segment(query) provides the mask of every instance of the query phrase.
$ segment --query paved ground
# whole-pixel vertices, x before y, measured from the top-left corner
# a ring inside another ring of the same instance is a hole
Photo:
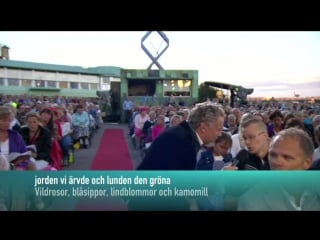
[[[123,129],[125,134],[125,136],[129,149],[129,153],[130,153],[134,168],[135,169],[141,161],[141,156],[139,151],[135,150],[134,146],[133,145],[132,140],[128,133],[129,132],[128,125],[126,124],[121,124],[105,123],[100,125],[100,127],[96,132],[93,137],[91,146],[87,149],[80,149],[75,151],[75,163],[70,165],[69,167],[65,167],[64,170],[90,170],[97,151],[100,145],[100,142],[104,132],[107,129]]]

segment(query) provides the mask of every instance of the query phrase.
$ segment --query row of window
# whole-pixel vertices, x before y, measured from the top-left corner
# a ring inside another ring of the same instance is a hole
[[[8,78],[5,82],[5,78],[0,78],[0,86],[16,86],[29,87],[33,87],[46,88],[44,87],[53,88],[62,88],[68,89],[66,88],[77,89],[85,89],[98,90],[98,83],[86,83],[84,82],[80,83],[76,82],[58,81],[38,80],[27,80],[23,79],[21,80],[12,78]]]
[[[76,74],[72,73],[52,72],[39,70],[40,71],[34,70],[10,69],[5,69],[7,68],[0,67],[0,78],[16,78],[23,79],[38,80],[45,79],[51,81],[62,81],[83,82],[94,82],[99,81],[100,77],[99,76],[89,75]]]
[[[191,96],[192,85],[192,81],[190,80],[164,80],[162,81],[163,87],[163,96],[172,96],[170,95],[179,96]],[[149,81],[138,79],[130,79],[128,82],[128,95],[131,96],[154,96],[154,95],[156,91],[156,81]]]
[[[31,88],[49,88],[72,89],[78,89],[99,90],[99,83],[74,82],[62,81],[38,80],[33,80],[10,78],[0,78],[0,86],[11,86]],[[192,80],[163,80],[163,96],[172,96],[170,95],[179,96],[191,96],[191,90]],[[153,96],[156,91],[156,81],[134,80],[130,80],[128,84],[128,96]]]

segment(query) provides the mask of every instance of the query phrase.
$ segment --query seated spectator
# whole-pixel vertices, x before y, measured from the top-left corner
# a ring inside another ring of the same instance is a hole
[[[13,118],[10,125],[10,129],[12,130],[19,131],[21,126],[21,125],[17,118],[16,119],[17,111],[16,107],[10,103],[7,103],[3,105],[6,107],[8,107],[11,112],[12,112]]]
[[[234,114],[230,114],[229,116],[228,114],[227,121],[227,125],[228,131],[230,134],[231,135],[237,134],[238,132],[237,118],[236,117]]]
[[[179,115],[176,114],[172,116],[170,120],[170,126],[168,127],[171,127],[179,125],[183,120],[183,118]]]
[[[78,105],[76,108],[75,112],[72,116],[72,120],[73,136],[74,140],[80,142],[82,148],[88,148],[89,142],[90,128],[89,130],[90,125],[90,121],[89,114],[87,113],[82,105]]]
[[[36,160],[35,163],[38,169],[42,169],[51,164],[52,164],[52,160],[50,155],[52,143],[51,135],[49,130],[41,126],[40,116],[35,112],[29,112],[26,117],[26,121],[27,125],[21,128],[20,131],[25,143],[27,146],[34,145],[36,148],[30,149],[32,153],[32,157]]]
[[[141,148],[141,138],[143,133],[142,129],[143,130],[144,123],[148,120],[150,120],[150,118],[147,112],[147,108],[143,107],[141,107],[139,112],[134,119],[134,133],[136,145],[136,148],[139,149]]]
[[[223,167],[232,161],[232,156],[229,151],[232,144],[232,140],[230,134],[229,134],[225,132],[221,132],[221,134],[216,140],[213,148],[206,151],[201,152],[196,167],[197,170],[219,170],[223,169]]]
[[[156,122],[156,115],[155,111],[150,111],[149,114],[149,120],[146,121],[143,126],[142,131],[143,135],[142,136],[143,140],[145,143],[149,143],[152,142],[152,129],[154,125]]]
[[[56,119],[57,124],[60,124],[62,131],[61,133],[61,137],[59,141],[63,154],[64,160],[64,165],[69,165],[65,162],[69,161],[69,151],[71,147],[73,144],[73,140],[71,136],[72,131],[71,126],[71,119],[69,119],[66,113],[66,109],[61,107],[57,107],[57,121]]]
[[[283,120],[284,118],[282,114],[279,110],[274,110],[271,114],[269,118],[270,118],[271,124],[268,125],[267,130],[270,138],[271,137],[272,137],[282,130],[284,129],[284,125]]]
[[[152,141],[153,141],[166,129],[165,122],[165,116],[163,115],[159,115],[157,119],[155,124],[152,129]]]
[[[20,133],[16,132],[17,131],[10,130],[10,125],[12,121],[13,116],[11,110],[6,107],[1,106],[0,109],[0,143],[1,141],[0,148],[0,152],[1,156],[9,162],[9,155],[12,153],[24,153],[28,151],[22,137]],[[36,170],[35,164],[29,158],[25,160],[23,164],[25,165],[26,170]]]
[[[54,167],[59,170],[63,169],[62,168],[63,154],[59,142],[61,139],[62,132],[61,125],[56,120],[56,116],[53,110],[56,111],[56,109],[52,108],[45,108],[40,111],[40,117],[43,128],[44,127],[48,129],[51,135],[52,144],[51,146],[50,155],[52,162],[53,167]]]
[[[183,109],[182,112],[183,112],[183,116],[182,121],[185,121],[183,120],[188,121],[189,116],[190,114],[190,110],[188,109]]]

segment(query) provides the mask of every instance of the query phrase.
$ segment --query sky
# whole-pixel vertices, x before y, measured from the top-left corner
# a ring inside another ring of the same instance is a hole
[[[157,61],[165,70],[177,69],[198,70],[198,82],[211,81],[233,84],[249,88],[254,88],[254,92],[249,97],[293,97],[295,93],[303,97],[320,97],[320,31],[213,31],[196,32],[188,31],[162,31],[169,40],[168,47],[162,54]],[[101,31],[95,32],[91,31],[85,32],[67,31],[57,32],[29,31],[25,32],[15,31],[0,31],[0,44],[10,47],[9,54],[10,60],[55,64],[86,67],[113,66],[129,69],[146,69],[153,62],[144,51],[141,46],[142,38],[148,33],[143,31]],[[162,52],[167,45],[158,32],[154,31],[143,41],[143,45],[147,48],[151,55],[155,57]]]

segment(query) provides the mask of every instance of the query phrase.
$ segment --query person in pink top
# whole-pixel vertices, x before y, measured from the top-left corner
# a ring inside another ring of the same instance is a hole
[[[153,141],[166,129],[165,120],[165,116],[163,115],[159,115],[157,119],[155,124],[152,129],[152,141]]]

